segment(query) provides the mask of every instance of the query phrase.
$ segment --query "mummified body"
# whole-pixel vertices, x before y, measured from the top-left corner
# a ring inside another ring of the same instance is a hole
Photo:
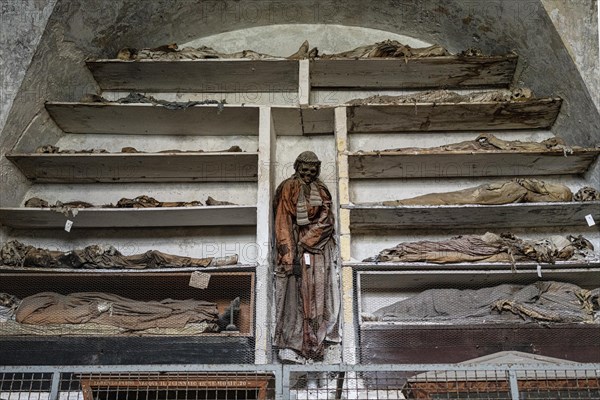
[[[462,320],[469,323],[514,322],[591,323],[598,323],[594,315],[600,308],[600,288],[587,290],[570,283],[547,281],[540,281],[529,285],[506,284],[478,289],[430,289],[409,298],[379,309],[371,315],[363,315],[363,319],[379,321],[408,321],[456,323]]]
[[[280,348],[280,357],[284,359],[281,350],[292,350],[304,358],[319,359],[323,356],[326,342],[339,342],[338,314],[339,310],[339,290],[337,277],[334,235],[334,218],[331,208],[331,196],[326,186],[319,180],[320,162],[313,152],[304,152],[299,155],[294,165],[296,173],[281,183],[277,189],[274,202],[275,214],[275,227],[277,251],[276,268],[276,294],[277,322],[274,344]]]

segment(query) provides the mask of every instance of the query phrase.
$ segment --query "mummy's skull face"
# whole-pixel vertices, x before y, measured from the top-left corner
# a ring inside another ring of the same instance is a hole
[[[313,182],[317,178],[319,170],[318,165],[313,163],[309,163],[301,162],[298,166],[297,172],[300,177],[304,183],[309,184]]]

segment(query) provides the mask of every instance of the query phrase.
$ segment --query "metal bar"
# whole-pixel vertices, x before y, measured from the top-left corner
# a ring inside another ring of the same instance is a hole
[[[178,372],[198,372],[233,371],[272,372],[281,368],[281,364],[265,364],[261,365],[249,364],[138,364],[134,365],[99,365],[95,366],[85,365],[37,366],[0,366],[0,372],[15,372],[19,373],[44,372],[76,372],[80,373],[123,372],[159,372],[163,371]],[[310,365],[284,365],[291,371],[378,371],[382,370],[397,371],[428,371],[433,370],[444,371],[502,371],[516,368],[516,364],[480,365],[435,364],[357,364],[353,365],[347,364],[334,364],[328,365],[318,364]],[[589,363],[585,364],[561,364],[554,365],[542,364],[520,364],[518,369],[554,371],[580,371],[591,370],[600,372],[600,363]]]
[[[510,382],[511,398],[513,400],[519,400],[519,391],[517,378],[516,374],[514,370],[510,369],[509,371],[508,369],[509,384]]]
[[[49,400],[58,400],[60,387],[61,373],[57,371],[52,373],[51,387],[49,396]]]
[[[283,364],[280,369],[274,369],[275,383],[275,400],[283,400],[287,398],[287,396],[284,396],[284,388],[288,388],[285,390],[289,390],[289,372],[287,372]]]

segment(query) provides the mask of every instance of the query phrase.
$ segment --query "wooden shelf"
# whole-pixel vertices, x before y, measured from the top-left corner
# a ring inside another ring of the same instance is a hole
[[[555,280],[573,283],[586,288],[598,287],[600,283],[600,262],[588,268],[574,267],[578,263],[562,262],[554,268],[544,264],[542,271],[542,279],[538,277],[534,264],[516,264],[517,272],[512,272],[509,264],[498,270],[476,271],[470,269],[452,270],[423,270],[401,271],[356,271],[357,299],[356,303],[359,329],[359,351],[362,363],[397,363],[442,362],[455,363],[503,350],[526,350],[533,353],[566,358],[583,362],[599,362],[600,331],[597,324],[544,324],[521,322],[492,323],[481,318],[477,323],[467,321],[428,323],[380,321],[362,321],[362,313],[371,313],[377,309],[432,288],[449,288],[472,289],[509,283],[530,284],[540,280]]]
[[[446,88],[489,87],[508,87],[512,82],[518,59],[518,55],[510,54],[505,56],[491,56],[469,57],[450,56],[430,57],[406,60],[401,58],[387,59],[360,59],[356,60],[338,59],[328,60],[324,59],[310,60],[310,79],[312,88],[344,88],[389,89]]]
[[[473,283],[472,276],[483,276],[488,279],[487,273],[500,274],[501,278],[516,277],[510,263],[503,263],[469,262],[442,264],[419,262],[374,262],[355,261],[342,263],[344,267],[350,267],[357,271],[367,271],[372,274],[402,274],[403,278],[408,277],[407,285],[411,280],[415,283],[426,284],[430,282],[442,284],[449,283],[461,283],[469,282]],[[593,274],[600,285],[600,259],[585,261],[558,261],[553,264],[541,263],[543,276],[547,270],[564,274],[572,272],[576,274]],[[537,274],[537,262],[519,262],[514,265],[518,274]],[[398,286],[398,280],[388,281],[391,287],[404,287],[403,284]],[[383,284],[387,279],[383,279],[377,284]],[[418,278],[420,273],[423,279]],[[448,277],[454,277],[447,281]]]
[[[561,98],[543,98],[520,102],[509,102],[419,103],[347,106],[348,129],[350,133],[362,132],[367,133],[375,132],[448,131],[499,130],[524,129],[539,129],[550,128],[554,123],[560,110],[562,102]]]
[[[565,156],[564,151],[532,152],[498,151],[481,151],[477,152],[463,151],[441,151],[433,152],[425,150],[423,152],[415,151],[411,153],[390,151],[386,152],[370,152],[352,153],[348,155],[350,178],[359,179],[396,178],[441,178],[464,177],[515,176],[546,175],[575,174],[584,173],[600,153],[600,149],[582,149]]]
[[[226,206],[175,207],[163,208],[136,208],[126,209],[90,208],[78,209],[76,217],[68,217],[58,211],[52,209],[32,208],[0,208],[0,224],[14,228],[63,228],[67,220],[73,221],[73,229],[80,228],[126,228],[159,227],[202,226],[232,226],[256,225],[256,206],[235,206]]]
[[[256,92],[298,91],[299,69],[299,61],[291,60],[247,60],[243,59],[229,60],[222,59],[162,61],[157,60],[127,61],[110,59],[106,60],[87,61],[86,63],[102,90],[156,92],[207,92],[211,93]]]
[[[208,273],[219,272],[255,272],[257,264],[240,264],[199,268],[197,267],[177,267],[146,269],[89,269],[55,268],[51,269],[40,267],[18,267],[3,265],[0,264],[0,276],[4,276],[7,274],[44,274],[48,273],[57,274],[86,275],[128,275],[132,274],[140,276],[153,275],[168,273],[178,273],[199,271]]]
[[[6,155],[23,173],[29,180],[44,183],[143,182],[179,182],[256,181],[258,170],[258,154],[242,152],[236,153],[193,153],[111,153],[89,154],[19,154],[15,153]]]
[[[139,364],[149,359],[166,364],[181,363],[254,363],[254,323],[255,295],[254,290],[255,272],[233,272],[211,271],[208,288],[200,289],[189,286],[191,272],[176,272],[163,270],[150,270],[127,273],[114,270],[110,273],[99,273],[95,271],[76,271],[72,273],[61,273],[47,270],[43,272],[28,273],[4,271],[0,272],[0,292],[6,292],[21,298],[38,293],[50,291],[65,294],[77,292],[106,292],[141,301],[171,299],[183,300],[192,298],[216,303],[221,314],[234,298],[240,297],[240,311],[237,323],[240,331],[236,333],[205,333],[197,335],[137,336],[133,333],[109,336],[94,335],[90,336],[0,336],[0,359],[14,365],[69,364]],[[208,272],[205,268],[200,271]]]
[[[271,108],[272,112],[273,124],[277,136],[302,136],[321,135],[328,134],[332,135],[334,131],[334,107],[323,106],[305,107],[298,107],[294,106],[286,107],[279,106]]]
[[[220,107],[216,105],[198,105],[182,109],[173,110],[160,105],[142,103],[136,104],[99,103],[46,102],[46,109],[60,128],[67,133],[92,134],[150,134],[173,135],[258,135],[259,108],[255,106],[244,106],[224,105]]]
[[[587,227],[585,216],[591,213],[595,220],[600,220],[600,200],[589,202],[567,202],[531,203],[496,205],[446,205],[432,206],[423,205],[415,206],[347,205],[342,207],[350,210],[350,228],[358,230],[403,229],[435,229],[482,228],[493,226],[497,228],[562,226],[574,226]]]

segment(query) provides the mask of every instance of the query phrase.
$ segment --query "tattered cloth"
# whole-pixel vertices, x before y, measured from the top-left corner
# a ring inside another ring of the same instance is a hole
[[[66,295],[50,292],[44,292],[23,298],[16,311],[15,317],[17,322],[24,324],[42,325],[47,324],[73,324],[94,323],[113,326],[133,330],[142,330],[152,328],[184,328],[188,323],[203,322],[215,322],[214,331],[217,330],[218,311],[215,303],[192,299],[184,300],[167,299],[160,301],[139,301],[107,293],[93,292],[74,293]]]
[[[461,190],[443,193],[431,193],[407,199],[381,202],[383,205],[390,206],[413,205],[464,205],[468,204],[497,205],[513,203],[558,202],[570,202],[573,198],[571,190],[565,185],[548,183],[535,179],[518,178],[509,181],[487,184]]]
[[[291,349],[306,358],[319,359],[323,357],[326,342],[340,342],[339,320],[340,302],[340,293],[336,265],[336,251],[334,231],[335,223],[330,192],[322,181],[316,180],[313,184],[318,193],[313,193],[313,185],[306,185],[297,173],[278,185],[274,198],[276,249],[275,284],[276,324],[273,344],[280,349]],[[298,202],[304,202],[308,224],[300,225],[297,220]],[[299,273],[294,272],[294,266],[300,267]]]
[[[171,110],[175,110],[184,109],[198,105],[217,105],[217,109],[220,111],[224,109],[226,102],[225,100],[218,101],[209,99],[200,101],[187,101],[183,102],[169,101],[154,98],[154,97],[141,94],[142,93],[132,92],[128,96],[111,101],[101,96],[94,94],[87,94],[79,101],[90,103],[107,103],[130,104],[150,104],[159,105]]]
[[[533,94],[531,90],[527,88],[517,88],[513,89],[503,89],[465,94],[460,94],[455,92],[444,90],[436,90],[396,96],[386,95],[374,95],[366,98],[349,100],[346,104],[351,105],[396,104],[437,103],[471,103],[494,102],[501,102],[514,101],[519,102],[529,100],[533,98]]]
[[[90,149],[76,150],[68,149],[64,150],[54,145],[45,145],[38,147],[35,151],[35,153],[42,154],[88,154],[109,153],[106,149]],[[154,153],[210,153],[233,152],[244,152],[239,146],[234,145],[227,149],[212,151],[206,151],[201,149],[197,150],[184,150],[172,149],[159,151]],[[120,153],[147,153],[139,150],[133,147],[128,146],[121,149]]]
[[[581,150],[584,148],[577,146],[567,146],[564,140],[559,137],[554,137],[538,142],[507,141],[500,139],[489,133],[484,133],[479,135],[476,139],[429,148],[406,147],[374,151],[377,153],[383,153],[387,152],[402,153],[412,153],[417,152],[420,154],[461,151],[505,151],[536,152],[562,151],[565,155],[570,154],[575,150]],[[362,151],[358,151],[357,154],[365,153]]]
[[[480,289],[434,289],[426,290],[414,296],[379,309],[372,314],[363,314],[363,320],[417,322],[447,322],[458,323],[464,319],[466,323],[509,322],[524,321],[546,323],[600,323],[594,316],[599,309],[600,289],[587,290],[570,283],[547,281],[540,281],[529,285],[504,284]]]
[[[135,269],[158,268],[198,267],[197,268],[220,265],[232,265],[237,264],[237,257],[207,258],[194,258],[167,254],[156,250],[151,250],[144,253],[127,256],[122,254],[112,246],[104,247],[97,245],[88,246],[82,249],[64,252],[38,248],[23,244],[14,240],[4,243],[0,249],[0,260],[3,265],[17,267],[67,268],[96,269],[128,268]]]
[[[366,262],[426,262],[442,264],[446,263],[469,262],[501,262],[514,263],[520,261],[531,261],[549,263],[553,263],[558,260],[582,259],[592,252],[593,246],[589,241],[581,236],[577,237],[570,236],[566,237],[555,236],[542,240],[523,240],[511,234],[498,235],[488,232],[483,235],[473,235],[457,236],[445,241],[422,241],[401,243],[394,247],[382,250],[377,256],[365,259]]]
[[[277,56],[258,52],[251,50],[246,50],[230,53],[220,52],[210,47],[202,46],[197,48],[187,47],[180,49],[175,43],[147,49],[123,48],[117,53],[117,58],[126,61],[149,60],[172,60],[221,59],[249,59],[253,60],[270,59],[287,59],[291,60],[308,59],[353,59],[376,58],[403,58],[407,60],[417,58],[443,56],[451,55],[446,49],[437,44],[422,48],[414,48],[394,40],[386,40],[371,45],[361,46],[351,50],[332,54],[320,54],[316,47],[310,48],[308,41],[304,41],[298,50],[290,56]],[[460,57],[474,57],[481,56],[481,52],[475,49],[469,49],[459,54]]]

